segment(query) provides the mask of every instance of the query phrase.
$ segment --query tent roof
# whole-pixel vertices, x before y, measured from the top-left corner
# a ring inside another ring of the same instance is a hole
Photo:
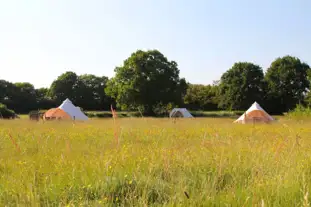
[[[172,117],[176,112],[180,112],[184,115],[183,116],[188,118],[189,117],[193,117],[190,113],[186,108],[174,108],[170,113],[170,117]]]
[[[271,121],[275,120],[260,106],[257,102],[254,102],[250,108],[234,122],[237,122],[243,120],[245,116],[246,115],[253,111],[260,111],[264,112],[264,113],[269,120]]]
[[[59,108],[54,108],[50,109],[44,113],[44,117],[53,117],[57,118],[58,117],[67,119],[68,118],[70,119],[71,118],[70,115],[63,110]]]
[[[70,115],[72,119],[79,120],[88,120],[88,117],[81,111],[79,107],[74,106],[71,101],[67,98],[58,108],[59,108],[63,110]]]

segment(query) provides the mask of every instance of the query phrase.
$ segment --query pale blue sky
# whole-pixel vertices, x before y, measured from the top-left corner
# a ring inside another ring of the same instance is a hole
[[[296,56],[311,65],[311,0],[192,0],[71,0],[0,0],[0,78],[14,82],[31,82],[37,87],[48,87],[54,79],[66,70],[75,71],[78,75],[87,73],[112,77],[115,66],[120,65],[133,52],[138,49],[158,49],[171,60],[175,60],[179,65],[180,75],[193,83],[208,84],[217,79],[237,61],[251,61],[266,69],[274,58],[288,54]]]

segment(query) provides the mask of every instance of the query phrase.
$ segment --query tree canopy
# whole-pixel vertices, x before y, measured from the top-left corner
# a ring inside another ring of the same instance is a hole
[[[49,96],[59,104],[67,98],[69,98],[74,104],[78,105],[84,109],[95,110],[105,109],[109,109],[109,105],[112,100],[108,97],[107,97],[104,90],[108,81],[108,78],[104,76],[100,77],[90,74],[86,74],[78,76],[76,73],[70,71],[64,73],[57,78],[52,84],[48,93],[48,97]]]
[[[105,90],[108,80],[108,78],[104,76],[100,77],[94,75],[88,74],[83,75],[79,76],[80,83],[81,85],[80,90],[84,90],[78,93],[82,94],[81,98],[82,97],[78,102],[81,106],[81,107],[95,110],[98,109],[109,109],[109,107],[112,102],[111,98],[106,95]]]
[[[311,71],[309,65],[292,56],[286,56],[275,59],[267,70],[265,74],[260,66],[249,62],[237,62],[221,76],[220,80],[215,80],[212,85],[195,84],[187,83],[184,78],[180,78],[178,64],[174,61],[168,60],[159,50],[137,50],[119,66],[115,68],[115,76],[110,79],[105,76],[98,76],[91,74],[83,74],[79,75],[71,71],[64,72],[54,80],[49,88],[35,88],[31,83],[25,82],[14,83],[4,80],[0,80],[0,102],[6,106],[18,113],[27,113],[32,110],[53,108],[58,106],[67,98],[84,110],[110,110],[111,105],[121,110],[128,110],[139,111],[147,115],[166,115],[169,110],[176,106],[186,107],[190,110],[245,110],[255,101],[259,103],[270,113],[279,114],[293,109],[298,103],[311,106]]]
[[[69,71],[60,75],[52,84],[50,88],[49,95],[50,96],[59,103],[60,103],[67,98],[71,99],[72,101],[76,102],[77,98],[78,96],[79,98],[79,94],[77,94],[77,90],[76,90],[78,87],[79,86],[78,77],[74,72]]]
[[[217,98],[217,86],[206,85],[198,84],[189,84],[186,95],[185,95],[184,99],[185,105],[186,103],[187,108],[194,110],[216,110],[218,109]]]
[[[238,62],[233,65],[233,67],[223,74],[220,81],[219,90],[220,99],[219,102],[219,106],[220,108],[236,110],[244,110],[248,108],[252,103],[256,101],[260,103],[264,102],[265,89],[264,74],[262,68],[252,63],[244,62]]]
[[[0,118],[10,119],[11,118],[15,118],[16,116],[15,112],[14,111],[7,108],[7,106],[1,103],[0,104]]]
[[[277,58],[271,65],[268,69],[265,78],[267,82],[268,86],[269,110],[276,112],[282,112],[287,111],[294,108],[298,103],[303,102],[306,93],[310,85],[307,74],[310,67],[305,63],[301,62],[297,57],[286,56],[281,58]]]
[[[35,103],[36,101],[36,94],[34,86],[30,83],[26,82],[21,82],[19,83],[15,83],[16,92],[14,95],[14,103],[12,107],[18,109],[18,112],[23,112],[23,113],[36,109],[36,105],[31,103]]]
[[[167,104],[172,103],[177,105],[182,104],[182,98],[185,93],[187,85],[185,80],[179,77],[179,70],[176,61],[169,61],[163,54],[156,50],[152,50],[146,51],[138,50],[125,60],[122,66],[115,68],[115,77],[109,81],[106,89],[106,93],[115,99],[118,106],[125,110],[135,110],[139,109],[148,114],[151,114],[155,112],[154,108],[159,104],[167,105]]]
[[[19,113],[24,113],[29,111],[36,107],[35,103],[36,101],[36,96],[34,87],[32,84],[24,82],[25,83],[16,83],[14,84],[4,80],[0,80],[0,103],[2,103],[6,105],[10,108],[14,109]]]

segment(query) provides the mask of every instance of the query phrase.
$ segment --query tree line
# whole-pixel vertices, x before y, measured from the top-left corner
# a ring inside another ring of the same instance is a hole
[[[5,104],[8,108],[13,110],[18,113],[27,113],[33,110],[47,109],[55,107],[59,105],[67,98],[68,98],[83,109],[90,110],[108,110],[112,101],[104,92],[108,79],[106,76],[100,77],[88,74],[79,76],[73,72],[65,72],[58,77],[51,85],[50,88],[43,88],[35,89],[31,83],[11,83],[4,80],[0,80],[0,103]]]
[[[156,115],[165,114],[174,107],[186,107],[191,110],[246,110],[255,100],[272,114],[279,114],[295,108],[297,104],[310,105],[311,101],[310,89],[311,71],[309,65],[292,56],[286,56],[275,59],[265,73],[261,66],[248,62],[237,62],[221,76],[220,80],[208,85],[192,84],[180,77],[177,62],[168,60],[159,50],[151,50],[145,51],[137,50],[119,66],[115,68],[115,76],[110,79],[105,76],[98,76],[89,74],[79,75],[70,71],[64,73],[54,80],[49,88],[35,88],[30,82],[14,83],[4,80],[0,80],[0,102],[18,113],[27,113],[32,110],[53,108],[61,104],[64,99],[69,98],[76,105],[85,110],[110,110],[111,105],[120,110],[137,111],[149,115]]]

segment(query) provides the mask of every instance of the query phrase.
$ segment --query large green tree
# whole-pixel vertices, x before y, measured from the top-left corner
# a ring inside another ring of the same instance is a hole
[[[219,86],[219,106],[220,108],[236,110],[244,110],[248,108],[252,103],[256,101],[262,103],[264,99],[265,84],[264,79],[264,75],[263,71],[261,67],[252,63],[246,62],[238,62],[233,65],[231,69],[230,69],[222,75]]]
[[[9,82],[5,80],[0,80],[0,103],[3,103],[9,105],[13,102],[14,96],[14,95],[16,92],[16,86],[12,83]]]
[[[311,85],[310,83],[309,88],[305,96],[304,103],[304,105],[308,106],[306,107],[311,107]],[[307,73],[307,75],[309,83],[311,82],[311,70],[309,69]]]
[[[37,108],[36,96],[36,92],[34,87],[31,83],[25,82],[19,82],[14,84],[16,88],[15,92],[13,96],[14,105],[13,109],[17,112],[22,113],[28,113],[29,111]]]
[[[184,98],[184,101],[187,106],[187,108],[194,110],[216,110],[218,109],[217,98],[217,86],[206,85],[196,84],[189,84],[189,86],[187,90],[187,92]]]
[[[19,113],[27,113],[28,111],[36,108],[36,95],[34,87],[32,84],[23,82],[24,83],[16,83],[14,84],[4,80],[0,80],[0,103],[2,103],[8,106],[8,108],[12,109]]]
[[[311,68],[305,63],[301,62],[298,58],[290,56],[286,56],[284,57],[276,59],[267,70],[265,78],[267,82],[268,86],[268,100],[270,111],[278,113],[285,112],[289,110],[294,108],[297,104],[303,101],[306,93],[309,87],[309,83],[307,75],[308,71]]]
[[[79,86],[78,77],[76,73],[69,71],[60,75],[51,85],[49,92],[49,96],[56,101],[57,101],[58,104],[65,100],[67,98],[68,98],[74,102],[76,102],[79,98],[80,94],[77,94]]]
[[[49,89],[47,88],[37,88],[39,89],[35,89],[35,91],[37,99],[42,99],[48,96]]]
[[[182,104],[182,99],[185,94],[187,85],[184,79],[179,78],[179,70],[176,61],[170,61],[161,53],[157,50],[152,50],[146,51],[138,50],[132,54],[129,58],[125,60],[122,66],[115,68],[115,77],[109,81],[106,90],[107,94],[114,98],[116,101],[118,106],[124,110],[135,110],[139,109],[148,114],[151,114],[155,112],[155,107],[159,105],[166,105],[170,103],[179,105]]]
[[[87,110],[97,110],[108,109],[111,102],[111,100],[105,93],[105,88],[108,81],[108,78],[104,76],[102,77],[87,74],[79,76],[73,72],[66,72],[59,76],[52,84],[49,91],[49,96],[59,104],[64,100],[68,98],[75,104]]]
[[[48,109],[56,107],[57,105],[56,101],[48,96],[49,90],[48,88],[37,88],[39,89],[35,89],[36,97],[37,109],[41,110],[42,109]]]
[[[104,110],[110,109],[110,105],[112,101],[111,98],[106,95],[105,90],[109,78],[104,76],[100,77],[90,74],[86,74],[84,75],[79,76],[79,79],[82,84],[81,90],[82,88],[83,92],[83,98],[80,102],[83,108],[87,108],[91,110],[99,110],[106,109]]]

